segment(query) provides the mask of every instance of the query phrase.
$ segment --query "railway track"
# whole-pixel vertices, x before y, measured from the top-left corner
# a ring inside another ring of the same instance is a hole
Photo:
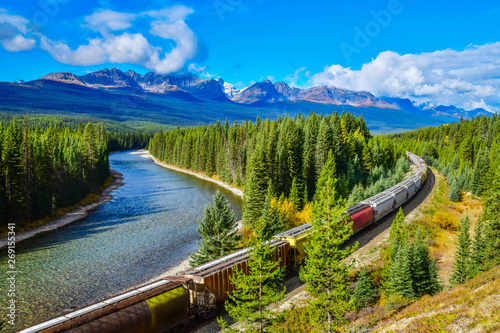
[[[376,237],[388,229],[389,229],[397,213],[397,209],[378,221],[355,234],[350,238],[346,245],[351,246],[357,241],[359,243],[359,247],[363,247]],[[427,180],[419,191],[409,200],[401,206],[406,217],[408,215],[421,205],[430,194],[435,184],[435,177],[431,170],[427,168]]]
[[[205,327],[216,319],[214,313],[220,311],[224,302],[235,286],[229,281],[235,268],[247,271],[248,253],[253,249],[249,247],[205,264],[143,286],[91,305],[49,320],[21,331],[25,333],[43,332],[48,333],[64,332],[83,333],[89,332],[104,333],[153,333],[177,331],[182,327],[186,329],[199,321]],[[359,203],[346,211],[346,219],[352,221],[355,233],[346,244],[350,245],[357,241],[361,247],[365,245],[372,239],[389,228],[400,206],[407,215],[420,205],[431,192],[435,182],[434,176],[427,166],[424,160],[416,155],[407,152],[407,157],[417,168],[416,173],[398,184]],[[303,263],[306,256],[305,248],[308,235],[313,230],[310,223],[276,235],[267,242],[268,246],[277,248],[276,260],[295,271]],[[291,283],[288,279],[285,284]]]
[[[398,211],[393,211],[375,223],[367,227],[355,234],[346,242],[346,246],[351,246],[358,242],[360,248],[366,245],[372,240],[389,229]],[[406,216],[419,207],[428,197],[430,195],[435,184],[435,176],[429,168],[427,171],[427,180],[424,185],[417,194],[404,204],[401,207],[405,215]],[[215,317],[190,328],[185,332],[194,333],[208,333],[217,332],[218,325]],[[291,276],[286,279],[285,284],[287,287],[287,293],[286,297],[289,298],[301,291],[300,287],[304,284],[298,278],[298,276]],[[231,322],[231,317],[229,317],[225,311],[220,311],[218,315],[223,316],[226,321]]]

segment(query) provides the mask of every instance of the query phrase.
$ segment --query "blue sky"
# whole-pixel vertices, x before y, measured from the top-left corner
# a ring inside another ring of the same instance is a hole
[[[96,69],[113,67],[145,73],[151,70],[161,73],[192,71],[203,77],[219,77],[240,87],[268,78],[274,81],[285,81],[294,86],[305,87],[322,84],[357,90],[367,90],[377,95],[408,97],[415,101],[457,105],[466,108],[483,107],[496,112],[500,106],[500,5],[497,1],[358,0],[352,1],[299,1],[263,0],[259,1],[243,0],[188,1],[180,2],[156,0],[145,2],[125,0],[18,0],[0,3],[0,81],[34,80],[50,72],[69,71],[79,75]]]

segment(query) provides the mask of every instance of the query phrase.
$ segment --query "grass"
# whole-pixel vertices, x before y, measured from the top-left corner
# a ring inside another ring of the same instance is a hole
[[[412,303],[397,310],[389,312],[384,309],[382,297],[375,306],[366,308],[352,318],[350,328],[377,328],[376,332],[444,332],[454,329],[466,331],[478,326],[481,332],[500,329],[500,266],[490,271],[478,276],[466,284],[447,289],[434,297],[426,296]],[[449,187],[443,176],[433,169],[436,182],[429,201],[420,208],[421,215],[410,224],[410,228],[422,228],[430,240],[431,246],[431,254],[437,261],[441,281],[448,286],[448,278],[451,274],[454,261],[455,248],[459,220],[468,215],[471,220],[471,233],[478,218],[482,212],[482,202],[468,193],[461,193],[461,202],[453,202],[449,200]],[[379,260],[371,265],[376,280],[380,281],[381,262]]]
[[[430,201],[423,205],[420,210],[424,214],[412,223],[411,228],[421,227],[425,232],[431,243],[431,254],[437,260],[441,281],[446,285],[451,272],[454,259],[455,245],[460,220],[469,215],[471,222],[471,233],[482,211],[482,202],[471,195],[462,193],[460,202],[453,202],[449,200],[449,186],[443,176],[431,167],[435,175],[435,186]]]
[[[480,275],[466,283],[442,292],[434,297],[426,296],[413,303],[398,313],[387,316],[375,332],[395,331],[402,332],[445,332],[453,330],[451,326],[467,331],[477,328],[479,332],[492,332],[500,329],[500,267],[496,267]]]

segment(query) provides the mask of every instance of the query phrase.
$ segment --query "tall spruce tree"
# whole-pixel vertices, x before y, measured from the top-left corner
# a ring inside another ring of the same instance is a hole
[[[265,229],[265,225],[262,219],[255,222],[255,232],[256,236],[252,241],[252,246],[249,255],[249,259],[246,263],[248,270],[248,275],[242,269],[235,269],[234,274],[230,279],[234,286],[234,291],[228,295],[230,300],[225,302],[225,308],[230,316],[242,324],[242,329],[246,332],[268,332],[271,325],[276,321],[277,313],[269,308],[269,305],[273,304],[283,299],[285,294],[285,289],[278,291],[278,287],[282,284],[284,269],[279,261],[273,260],[277,254],[277,248],[272,248],[265,242],[267,235]],[[229,328],[228,323],[219,317],[218,321],[224,331],[238,331]]]
[[[454,202],[456,202],[460,201],[459,188],[458,183],[455,177],[452,176],[450,182],[450,186],[449,199]]]
[[[318,187],[316,193],[316,198],[312,210],[315,217],[311,223],[313,230],[308,236],[308,240],[306,248],[307,258],[304,266],[300,272],[300,278],[307,283],[306,289],[313,298],[310,302],[312,313],[311,317],[315,325],[319,326],[321,330],[329,332],[339,331],[346,321],[345,314],[354,308],[354,300],[350,298],[350,294],[348,274],[350,265],[343,260],[356,249],[357,244],[353,247],[342,247],[343,243],[352,235],[352,222],[346,224],[344,217],[345,203],[339,199],[336,190],[336,169],[331,152],[318,180]]]
[[[268,191],[260,220],[260,225],[262,229],[262,234],[264,239],[268,240],[273,236],[284,231],[287,223],[286,219],[278,208],[277,205],[277,199]],[[273,206],[272,201],[275,201]]]
[[[470,221],[468,216],[460,221],[460,233],[456,244],[455,261],[453,268],[453,272],[450,281],[453,285],[464,284],[467,280],[470,257],[470,246],[471,244],[469,230],[470,232]]]
[[[413,299],[415,295],[413,286],[411,266],[412,252],[412,248],[409,240],[407,240],[399,246],[395,254],[395,256],[389,268],[389,275],[387,283],[387,292],[389,300],[388,304],[391,309],[398,299],[402,299],[409,300]]]
[[[470,261],[469,260],[468,274],[471,279],[485,270],[485,257],[484,226],[484,222],[482,217],[480,216],[478,220],[474,229],[474,235],[471,246]]]
[[[419,298],[427,294],[429,295],[433,295],[439,292],[442,288],[439,279],[436,262],[431,258],[429,248],[429,243],[423,239],[421,230],[419,228],[417,234],[411,244],[410,257],[411,273],[412,285],[415,298]]]
[[[484,240],[486,268],[490,268],[500,264],[500,170],[496,170],[492,183],[484,199],[485,205],[484,217],[485,223],[485,233]]]
[[[297,210],[301,210],[303,207],[303,203],[304,197],[302,192],[300,188],[303,187],[298,183],[297,178],[293,178],[292,186],[290,191],[289,200],[294,206]]]
[[[190,256],[190,265],[194,267],[228,254],[235,250],[241,240],[241,236],[237,234],[238,230],[235,215],[229,202],[218,189],[213,198],[213,203],[206,206],[204,212],[204,216],[199,222],[198,231],[202,237],[201,242],[198,242],[201,248]]]
[[[353,294],[354,302],[356,309],[359,310],[369,305],[373,301],[375,290],[375,288],[372,282],[372,277],[370,272],[364,267],[360,272],[357,280],[355,289]]]
[[[249,175],[246,180],[245,183],[244,204],[243,219],[246,223],[250,225],[259,219],[262,213],[262,209],[265,202],[266,192],[269,184],[268,173],[266,162],[266,155],[263,146],[259,143],[253,155],[249,171]]]

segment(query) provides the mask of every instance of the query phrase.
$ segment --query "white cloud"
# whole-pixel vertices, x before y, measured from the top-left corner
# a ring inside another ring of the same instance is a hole
[[[290,87],[294,88],[299,86],[299,81],[301,80],[300,75],[302,71],[303,73],[306,69],[306,67],[302,67],[296,70],[295,70],[293,74],[288,74],[284,79],[284,80]],[[310,78],[310,73],[309,71],[305,73],[306,77]]]
[[[184,21],[189,14],[193,13],[193,9],[183,6],[177,5],[160,10],[143,12],[138,14],[121,13],[109,10],[99,10],[83,19],[88,23],[83,26],[100,33],[101,37],[88,40],[88,44],[72,49],[65,43],[60,41],[52,41],[45,37],[42,38],[41,47],[52,55],[55,60],[62,63],[77,66],[84,66],[100,64],[105,62],[137,64],[162,74],[179,71],[184,67],[187,61],[194,58],[198,51],[198,40],[195,34]],[[132,22],[139,18],[151,19],[149,34],[166,40],[173,41],[172,49],[168,52],[157,46],[151,45],[146,37],[140,33],[133,34],[126,32],[116,35],[116,31],[126,30],[132,26]]]
[[[84,66],[88,66],[101,64],[107,60],[106,53],[102,46],[102,39],[93,39],[89,41],[89,44],[80,46],[75,50],[71,50],[69,46],[62,42],[50,40],[44,36],[41,39],[41,48],[50,53],[53,58],[57,61],[64,64]]]
[[[93,30],[98,31],[104,31],[108,30],[113,31],[126,30],[132,26],[132,21],[136,19],[137,15],[133,14],[126,13],[122,13],[110,10],[99,10],[90,15],[84,17],[84,21],[88,23],[85,26]]]
[[[174,5],[174,6],[167,8],[159,10],[153,10],[141,13],[141,15],[146,15],[154,18],[165,19],[171,22],[179,21],[180,20],[185,20],[188,15],[194,12],[191,8],[180,5]]]
[[[0,43],[4,48],[6,50],[10,52],[27,51],[33,49],[36,45],[36,40],[30,37],[29,21],[21,16],[15,15],[9,15],[5,9],[0,8]]]
[[[13,38],[0,40],[0,43],[6,50],[11,52],[26,51],[33,49],[36,45],[36,41],[35,40],[30,38],[26,38],[22,35],[20,34],[16,34]]]
[[[363,65],[360,70],[354,70],[337,65],[326,67],[324,71],[311,77],[310,84],[315,85],[330,85],[355,90],[362,90],[371,92],[378,96],[401,97],[410,99],[420,103],[429,101],[435,104],[454,105],[468,109],[476,107],[482,107],[491,111],[496,111],[500,105],[500,42],[478,46],[470,46],[461,51],[449,50],[436,51],[431,53],[411,54],[400,55],[391,51],[382,52],[372,61]]]
[[[152,22],[150,32],[153,35],[166,39],[172,40],[176,43],[176,47],[169,52],[165,52],[162,58],[156,56],[151,65],[157,73],[168,73],[178,71],[184,67],[186,60],[194,58],[198,50],[198,40],[194,33],[183,20],[178,20],[173,22],[157,21]]]
[[[199,72],[197,73],[205,71],[207,68],[207,66],[202,66],[198,67],[193,63],[191,63],[188,67],[188,68],[190,71]]]

